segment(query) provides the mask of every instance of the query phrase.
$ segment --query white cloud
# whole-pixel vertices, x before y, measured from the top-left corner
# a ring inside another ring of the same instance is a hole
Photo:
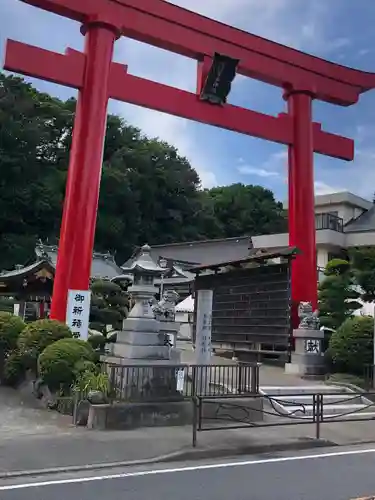
[[[372,198],[375,190],[375,147],[367,147],[362,149],[357,150],[354,163],[351,166],[351,174],[347,181],[351,189],[350,190],[363,197]]]
[[[315,195],[322,195],[329,194],[337,192],[345,191],[345,189],[343,188],[339,188],[331,186],[322,181],[315,181],[314,185]]]
[[[362,57],[370,53],[371,51],[370,49],[366,48],[364,49],[362,49],[358,51],[358,56]]]
[[[280,175],[279,172],[271,171],[267,170],[263,168],[258,168],[244,165],[239,167],[238,168],[238,172],[245,175],[255,175],[255,176],[267,178],[268,177],[277,177]]]
[[[375,191],[375,147],[373,144],[373,139],[375,132],[375,126],[371,124],[357,125],[354,137],[356,147],[354,161],[352,162],[344,162],[338,161],[331,164],[330,168],[317,166],[316,170],[318,179],[315,187],[317,194],[324,194],[341,191],[349,191],[365,198],[372,199]]]
[[[272,154],[269,157],[266,161],[258,166],[254,166],[246,164],[244,160],[241,158],[237,161],[241,164],[237,168],[238,172],[243,175],[250,175],[257,176],[263,178],[276,178],[282,176],[282,168],[286,163],[287,156],[287,152],[286,148],[284,149]]]

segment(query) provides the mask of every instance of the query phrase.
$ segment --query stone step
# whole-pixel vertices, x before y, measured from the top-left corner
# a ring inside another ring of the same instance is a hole
[[[262,392],[268,395],[281,395],[285,396],[289,394],[294,396],[297,395],[309,394],[318,393],[322,394],[329,393],[336,393],[340,394],[347,393],[352,393],[349,389],[343,386],[327,385],[320,384],[322,385],[314,385],[292,386],[261,386],[260,389]]]
[[[327,415],[328,416],[336,416],[342,414],[347,414],[356,413],[360,414],[362,409],[364,411],[369,409],[368,405],[356,403],[351,404],[347,403],[345,404],[335,404],[323,405],[323,415],[325,419]],[[314,411],[313,405],[308,404],[306,405],[293,405],[284,406],[287,414],[293,414],[297,418],[299,415],[307,417],[313,415]]]
[[[323,393],[323,405],[329,405],[334,403],[338,404],[353,403],[363,403],[361,396],[353,393],[326,394],[325,394]],[[284,401],[289,404],[293,403],[300,404],[313,404],[313,396],[308,394],[296,395],[286,395],[277,395],[275,399],[282,405]]]
[[[360,419],[369,420],[374,419],[375,421],[375,410],[374,412],[368,411],[369,412],[363,411],[362,413],[362,411],[358,413],[347,414],[349,415],[344,415],[341,417],[338,415],[331,414],[324,415],[324,421],[328,421],[329,423],[329,419],[332,418],[332,420],[340,420],[340,418],[345,419]]]
[[[333,421],[338,421],[342,420],[344,421],[353,419],[354,420],[358,419],[362,420],[368,420],[375,419],[375,411],[373,412],[369,411],[369,412],[362,411],[360,412],[345,414],[324,414],[324,418],[323,423],[329,423],[330,419]],[[296,415],[295,418],[298,419],[307,419],[311,420],[313,415]]]

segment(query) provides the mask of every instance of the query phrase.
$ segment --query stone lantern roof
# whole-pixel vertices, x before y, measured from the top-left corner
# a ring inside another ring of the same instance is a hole
[[[160,266],[152,259],[151,254],[151,248],[148,244],[142,245],[141,251],[137,258],[133,261],[129,267],[122,267],[123,273],[134,274],[145,274],[159,276],[169,270]]]

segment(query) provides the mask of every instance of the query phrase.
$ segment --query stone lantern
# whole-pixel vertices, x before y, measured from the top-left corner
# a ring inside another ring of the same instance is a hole
[[[154,283],[155,279],[160,277],[166,270],[153,261],[151,254],[151,249],[149,245],[144,245],[138,258],[127,268],[123,268],[124,274],[129,275],[133,275],[133,284],[128,289],[135,303],[128,316],[123,322],[123,326],[121,331],[117,332],[117,340],[113,347],[113,357],[119,358],[111,361],[120,362],[124,365],[131,360],[139,360],[145,362],[149,360],[169,360],[169,346],[164,343],[164,335],[160,333],[160,322],[156,319],[152,309],[152,305],[155,301],[155,294],[159,291]]]
[[[177,356],[173,356],[175,349],[165,342],[166,334],[161,327],[160,318],[154,314],[153,307],[156,303],[155,296],[158,290],[154,283],[155,278],[159,278],[165,270],[152,260],[149,245],[144,245],[138,258],[127,268],[123,268],[124,276],[133,275],[133,284],[128,289],[135,303],[128,316],[123,322],[122,330],[115,333],[117,339],[113,346],[111,353],[100,358],[107,363],[107,369],[114,387],[122,393],[122,397],[131,397],[135,399],[141,397],[144,401],[145,395],[156,398],[162,395],[177,398],[182,397],[177,389],[176,368]],[[120,370],[116,369],[120,364],[124,368]]]

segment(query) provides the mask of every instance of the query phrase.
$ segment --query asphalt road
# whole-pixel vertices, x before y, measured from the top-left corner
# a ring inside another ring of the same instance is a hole
[[[0,483],[0,500],[144,500],[148,498],[155,500],[286,500],[346,500],[375,494],[375,449],[359,448],[345,451],[341,450],[311,455],[284,456],[273,458],[261,458],[251,457],[246,461],[225,464],[221,463],[202,464],[186,466],[180,465],[173,468],[135,469],[112,473],[69,477],[22,479],[15,482]]]

